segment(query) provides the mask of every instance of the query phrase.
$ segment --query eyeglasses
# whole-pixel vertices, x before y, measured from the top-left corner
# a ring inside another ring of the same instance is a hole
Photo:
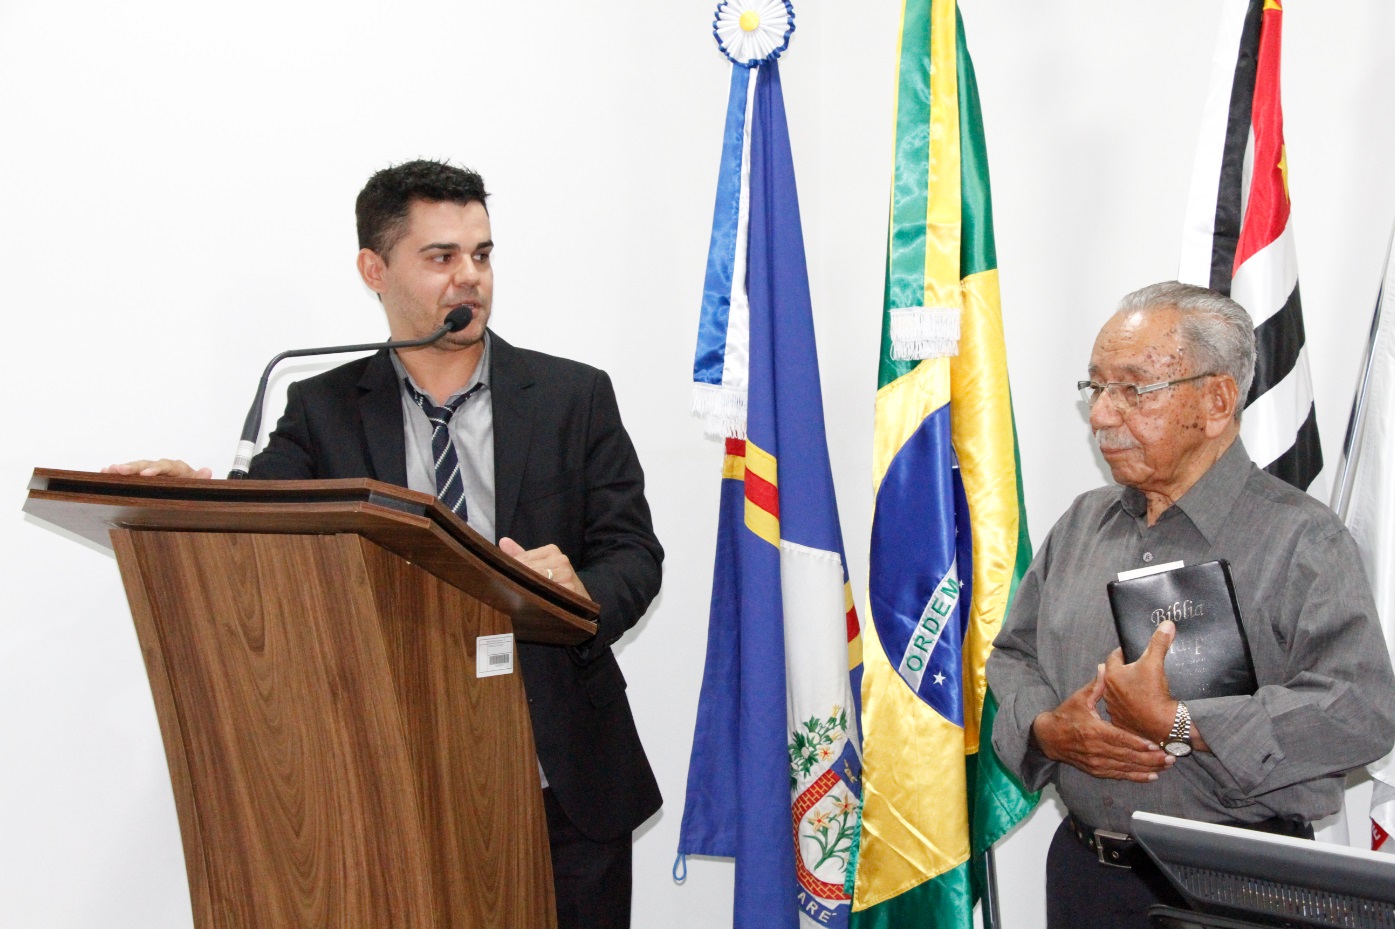
[[[1173,386],[1216,375],[1212,372],[1141,386],[1125,383],[1112,382],[1101,384],[1086,380],[1078,381],[1077,388],[1082,398],[1091,409],[1102,395],[1107,394],[1117,409],[1132,410],[1138,406],[1141,396]]]

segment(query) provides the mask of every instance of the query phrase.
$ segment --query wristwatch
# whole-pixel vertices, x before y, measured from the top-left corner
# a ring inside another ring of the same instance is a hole
[[[1172,727],[1161,747],[1165,751],[1175,757],[1184,757],[1190,755],[1193,750],[1191,738],[1191,719],[1189,710],[1183,702],[1178,701],[1177,708]]]

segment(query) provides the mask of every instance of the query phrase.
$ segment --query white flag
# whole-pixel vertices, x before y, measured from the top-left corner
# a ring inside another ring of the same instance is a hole
[[[1395,648],[1395,523],[1395,262],[1388,258],[1374,317],[1365,371],[1353,406],[1333,508],[1344,518],[1358,546],[1383,625],[1388,648]],[[1374,779],[1371,812],[1372,848],[1395,854],[1395,752],[1367,767]],[[1390,249],[1395,253],[1395,234]]]

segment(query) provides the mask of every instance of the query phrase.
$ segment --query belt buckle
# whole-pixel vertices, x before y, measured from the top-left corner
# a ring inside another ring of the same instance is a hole
[[[1133,848],[1133,840],[1128,834],[1113,832],[1097,828],[1094,832],[1095,845],[1098,861],[1103,865],[1116,868],[1131,869],[1130,865],[1124,855]]]

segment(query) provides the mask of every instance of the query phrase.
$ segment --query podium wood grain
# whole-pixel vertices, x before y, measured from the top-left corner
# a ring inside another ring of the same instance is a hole
[[[535,761],[515,747],[533,743],[520,674],[475,677],[475,637],[509,631],[508,619],[374,545],[353,535],[277,536],[224,533],[163,533],[120,530],[113,534],[165,737],[182,829],[202,855],[186,861],[198,924],[203,927],[527,927],[555,925],[545,825]]]
[[[555,929],[551,863],[522,674],[477,677],[476,639],[516,630],[521,638],[562,644],[592,634],[597,607],[505,558],[431,498],[371,481],[259,482],[148,480],[37,470],[24,509],[32,516],[114,548],[151,683],[175,793],[196,929],[396,929]]]

